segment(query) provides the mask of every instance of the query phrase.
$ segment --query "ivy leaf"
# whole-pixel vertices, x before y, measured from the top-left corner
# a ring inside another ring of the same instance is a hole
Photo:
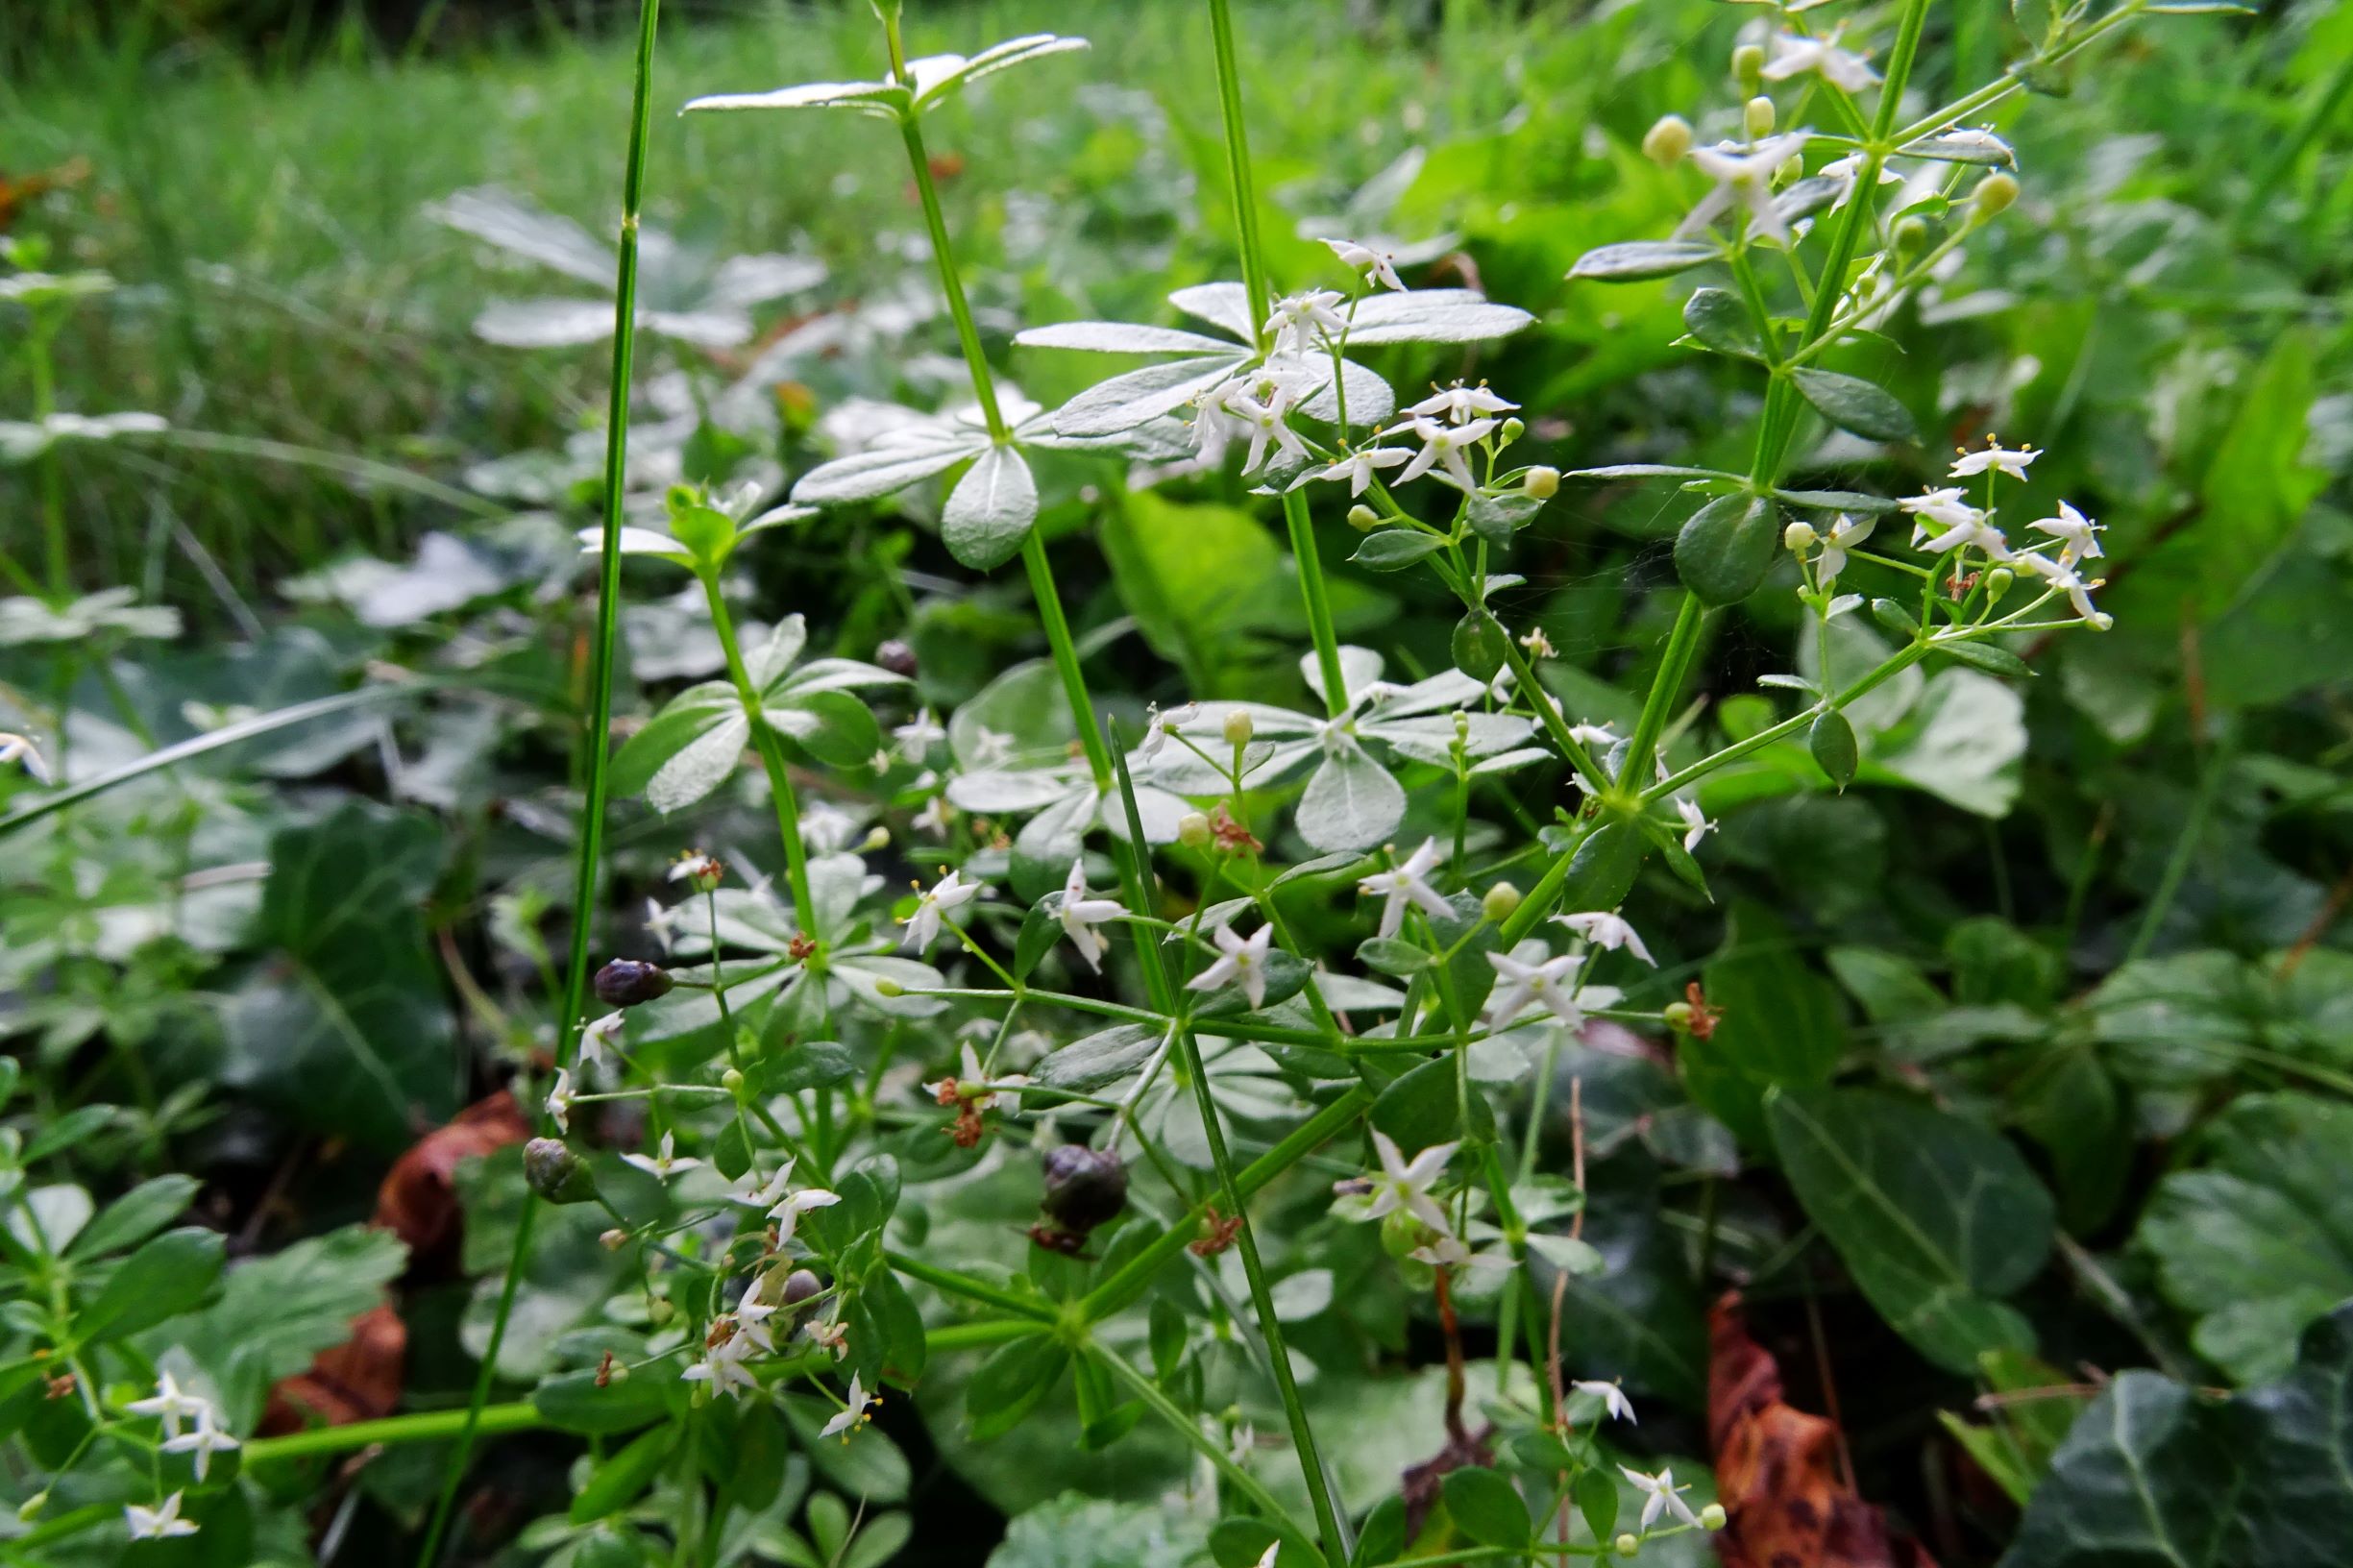
[[[1877,1090],[1783,1090],[1767,1100],[1766,1115],[1782,1166],[1807,1213],[1830,1239],[1863,1292],[1889,1322],[1927,1357],[1949,1370],[1969,1375],[1986,1351],[2032,1349],[2033,1331],[2023,1316],[1996,1299],[2021,1287],[2040,1270],[2051,1244],[2055,1213],[2050,1196],[2005,1138],[1979,1124]]]
[[[1875,440],[1908,441],[1918,439],[1918,429],[1909,411],[1886,390],[1861,378],[1801,366],[1788,372],[1803,398],[1838,428]]]

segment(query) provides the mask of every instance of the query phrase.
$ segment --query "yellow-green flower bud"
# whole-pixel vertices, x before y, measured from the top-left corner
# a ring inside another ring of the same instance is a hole
[[[1177,840],[1186,846],[1197,849],[1207,846],[1212,837],[1212,828],[1208,816],[1199,812],[1186,813],[1180,820],[1177,828]]]
[[[1773,132],[1777,119],[1776,108],[1771,99],[1760,94],[1750,98],[1744,108],[1744,126],[1752,140],[1764,138]]]
[[[875,993],[879,996],[887,998],[896,997],[904,993],[904,987],[897,982],[887,977],[876,977],[873,982]]]
[[[18,1506],[15,1516],[21,1521],[29,1522],[38,1515],[46,1506],[49,1500],[49,1493],[46,1489],[35,1493]]]
[[[1668,114],[1659,119],[1644,136],[1641,147],[1645,156],[1662,167],[1672,167],[1685,157],[1693,144],[1694,135],[1689,123],[1678,115]]]
[[[1702,1529],[1708,1531],[1719,1531],[1725,1529],[1728,1519],[1728,1512],[1722,1505],[1711,1503],[1700,1510],[1699,1522]]]
[[[1895,226],[1893,233],[1894,246],[1899,256],[1907,258],[1917,255],[1925,247],[1928,237],[1928,227],[1920,217],[1914,215],[1902,218]]]
[[[1984,585],[1987,592],[1989,607],[1998,603],[2015,583],[2015,575],[2008,567],[1998,567],[1986,575]]]
[[[1985,176],[1974,188],[1972,199],[1978,221],[1989,220],[2013,205],[2020,193],[2020,183],[2010,174],[1998,170]]]
[[[1613,1545],[1616,1556],[1625,1558],[1632,1558],[1637,1555],[1640,1547],[1640,1539],[1632,1532],[1621,1532],[1615,1538]],[[700,1394],[704,1389],[705,1385],[699,1384],[697,1391]]]
[[[1538,465],[1529,469],[1523,478],[1523,492],[1535,500],[1546,500],[1557,493],[1561,477],[1558,469],[1548,466]]]
[[[744,1074],[736,1067],[730,1066],[722,1073],[720,1084],[732,1095],[739,1095],[743,1092],[747,1081]]]
[[[1783,529],[1782,540],[1784,547],[1794,551],[1802,551],[1814,546],[1819,538],[1817,531],[1807,523],[1801,520],[1792,522]]]
[[[1517,441],[1525,434],[1526,427],[1524,421],[1515,416],[1506,419],[1500,429],[1499,432],[1502,443],[1507,446]]]
[[[1758,93],[1762,80],[1761,72],[1765,61],[1765,50],[1761,44],[1746,43],[1737,47],[1731,56],[1732,74],[1744,96],[1752,96]]]
[[[1346,515],[1347,523],[1360,531],[1370,531],[1381,523],[1380,514],[1367,504],[1360,502],[1351,506]]]
[[[1228,714],[1223,721],[1222,733],[1228,745],[1238,747],[1247,746],[1252,739],[1255,731],[1254,722],[1246,709],[1236,709]]]
[[[1482,914],[1488,922],[1500,924],[1509,919],[1524,900],[1521,892],[1509,882],[1498,882],[1486,892],[1482,900]]]
[[[1670,1004],[1662,1010],[1662,1020],[1670,1029],[1679,1034],[1688,1033],[1693,1016],[1693,1009],[1687,1001],[1678,1001]]]
[[[675,1308],[667,1298],[657,1297],[649,1303],[648,1315],[649,1322],[656,1328],[668,1324],[675,1314]]]

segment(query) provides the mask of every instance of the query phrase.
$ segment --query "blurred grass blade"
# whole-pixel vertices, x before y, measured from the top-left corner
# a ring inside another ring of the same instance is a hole
[[[659,0],[641,0],[618,256],[613,358],[609,393],[597,631],[591,653],[589,716],[582,737],[585,786],[575,884],[574,918],[564,995],[557,1025],[557,1065],[568,1063],[576,1044],[586,985],[607,789],[614,649],[618,629],[620,546],[638,285],[639,224],[650,125],[650,93]],[[491,1331],[482,1355],[465,1423],[457,1435],[418,1559],[421,1568],[436,1563],[492,1384],[541,1205],[526,1198]]]

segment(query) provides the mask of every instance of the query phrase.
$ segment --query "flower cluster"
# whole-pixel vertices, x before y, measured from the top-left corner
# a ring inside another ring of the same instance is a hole
[[[164,1436],[159,1446],[160,1453],[190,1455],[194,1479],[201,1483],[207,1479],[212,1456],[240,1448],[239,1441],[222,1428],[211,1401],[182,1389],[168,1369],[159,1373],[155,1394],[125,1406],[129,1413],[158,1419]],[[125,1504],[124,1515],[132,1540],[159,1539],[197,1534],[200,1526],[180,1516],[184,1493],[175,1490],[151,1507]]]

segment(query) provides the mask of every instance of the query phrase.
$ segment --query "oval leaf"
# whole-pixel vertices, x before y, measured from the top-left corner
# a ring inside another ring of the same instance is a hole
[[[1017,450],[1008,446],[993,446],[984,453],[954,487],[943,514],[942,532],[948,549],[960,563],[975,570],[989,571],[1011,559],[1020,549],[1038,514],[1038,498],[1034,478]]]
[[[1802,367],[1789,372],[1801,395],[1835,426],[1856,434],[1876,440],[1906,441],[1917,439],[1917,427],[1909,411],[1891,394],[1875,383],[1853,376]]]

